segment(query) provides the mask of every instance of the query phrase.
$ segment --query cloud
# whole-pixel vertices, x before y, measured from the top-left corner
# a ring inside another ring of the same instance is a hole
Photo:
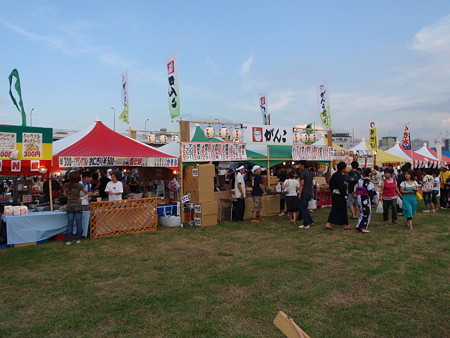
[[[411,48],[422,52],[436,56],[442,56],[444,57],[450,55],[450,15],[447,15],[435,23],[427,27],[422,28],[415,36],[415,41]]]
[[[112,51],[109,47],[101,45],[92,40],[88,33],[92,30],[98,27],[86,21],[76,21],[57,26],[52,27],[53,31],[49,33],[40,33],[32,32],[21,26],[12,24],[4,20],[0,19],[0,24],[32,41],[41,42],[63,53],[76,56],[81,55],[92,55],[105,64],[122,69],[131,67],[134,63],[122,57]]]
[[[247,60],[242,63],[240,67],[240,71],[239,73],[241,77],[245,80],[247,77],[249,71],[253,63],[253,55],[250,55]]]

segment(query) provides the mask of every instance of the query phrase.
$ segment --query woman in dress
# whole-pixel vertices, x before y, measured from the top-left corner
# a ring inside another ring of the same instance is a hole
[[[403,212],[404,216],[407,220],[407,225],[412,232],[414,230],[412,222],[413,216],[415,215],[417,207],[417,202],[416,193],[418,189],[418,184],[414,179],[414,175],[412,170],[407,170],[404,175],[405,175],[405,180],[400,185],[400,191],[403,196]]]
[[[367,233],[371,232],[367,229],[371,219],[371,204],[376,204],[378,201],[378,196],[375,187],[374,183],[370,179],[371,172],[371,168],[364,168],[362,178],[358,180],[357,184],[355,186],[354,191],[357,197],[357,204],[360,210],[360,215],[355,229],[363,233]]]
[[[293,172],[289,174],[289,178],[283,182],[283,191],[286,193],[285,198],[287,209],[291,224],[295,224],[296,222],[299,209],[298,204],[298,198],[299,182],[295,179],[295,175]]]
[[[383,221],[388,223],[389,219],[389,209],[392,208],[392,223],[397,223],[397,198],[402,196],[401,195],[400,191],[397,185],[397,181],[393,177],[394,170],[389,168],[385,170],[385,177],[382,183],[381,195],[383,202]]]
[[[331,224],[340,225],[344,225],[343,229],[347,230],[351,228],[348,224],[347,205],[346,198],[347,190],[347,186],[345,182],[343,173],[347,166],[345,162],[339,162],[337,166],[337,170],[332,176],[329,182],[329,187],[332,194],[332,207],[325,228],[327,230],[334,230]]]

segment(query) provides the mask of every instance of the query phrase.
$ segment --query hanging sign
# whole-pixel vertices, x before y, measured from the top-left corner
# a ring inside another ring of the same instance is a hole
[[[58,157],[58,163],[60,168],[83,167],[113,166],[126,166],[149,167],[178,167],[178,158],[152,158],[130,157],[123,157],[101,156],[86,156],[84,157]]]
[[[371,150],[376,151],[378,150],[377,134],[377,130],[374,122],[372,122],[370,123],[369,136],[369,142]]]
[[[180,116],[180,103],[178,83],[178,66],[177,55],[173,53],[170,57],[166,59],[166,64],[168,80],[169,85],[168,90],[168,101],[170,114],[172,119],[176,118]]]
[[[22,158],[26,159],[27,158],[41,158],[42,156],[42,144],[43,142],[42,137],[42,133],[23,133],[22,136],[22,145],[23,151]]]
[[[183,142],[181,145],[181,158],[183,162],[199,162],[222,161],[241,161],[247,159],[245,143],[231,143],[197,142]]]
[[[328,83],[326,82],[322,82],[317,85],[316,89],[318,108],[319,108],[320,116],[322,123],[327,129],[331,128],[331,117],[329,97],[328,88]]]
[[[265,125],[262,126],[258,125],[246,125],[244,131],[244,141],[248,144],[273,145],[292,145],[293,141],[293,132],[292,127],[273,126]]]
[[[292,159],[295,161],[303,160],[312,161],[332,161],[333,159],[334,150],[332,146],[310,145],[304,145],[294,144],[292,148]]]
[[[402,145],[405,150],[411,150],[411,148],[410,133],[409,128],[406,124],[405,127],[402,140]]]
[[[267,110],[267,93],[263,93],[259,95],[260,111],[261,109],[261,112],[264,126],[265,125],[270,125],[270,115]]]
[[[4,132],[0,132],[0,158],[8,158],[12,157],[12,153],[16,148],[16,133]]]

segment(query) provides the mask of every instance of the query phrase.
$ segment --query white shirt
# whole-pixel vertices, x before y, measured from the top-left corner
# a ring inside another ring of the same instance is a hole
[[[83,205],[89,205],[89,195],[85,193],[82,191],[80,191],[81,203]],[[83,185],[88,192],[91,191],[91,185],[90,183],[86,183],[83,181],[78,182]]]
[[[246,197],[246,189],[243,176],[239,171],[236,175],[235,182],[235,194],[236,198]],[[240,182],[241,186],[241,188],[243,192],[243,194],[241,194],[241,191],[238,186]]]
[[[299,181],[295,179],[288,179],[284,181],[284,186],[289,189],[289,192],[287,194],[286,192],[286,196],[297,196],[297,192],[300,186]]]
[[[105,192],[112,192],[116,193],[118,192],[122,193],[120,195],[108,194],[108,199],[109,201],[122,200],[123,186],[121,182],[119,181],[115,183],[114,184],[111,180],[109,183],[108,181],[106,188],[105,187]]]

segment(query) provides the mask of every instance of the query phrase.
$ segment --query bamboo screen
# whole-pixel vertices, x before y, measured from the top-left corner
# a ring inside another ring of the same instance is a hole
[[[90,203],[90,237],[96,238],[127,233],[135,233],[156,230],[158,222],[157,207],[157,198],[143,198],[141,199],[133,199],[117,201],[94,202]]]

